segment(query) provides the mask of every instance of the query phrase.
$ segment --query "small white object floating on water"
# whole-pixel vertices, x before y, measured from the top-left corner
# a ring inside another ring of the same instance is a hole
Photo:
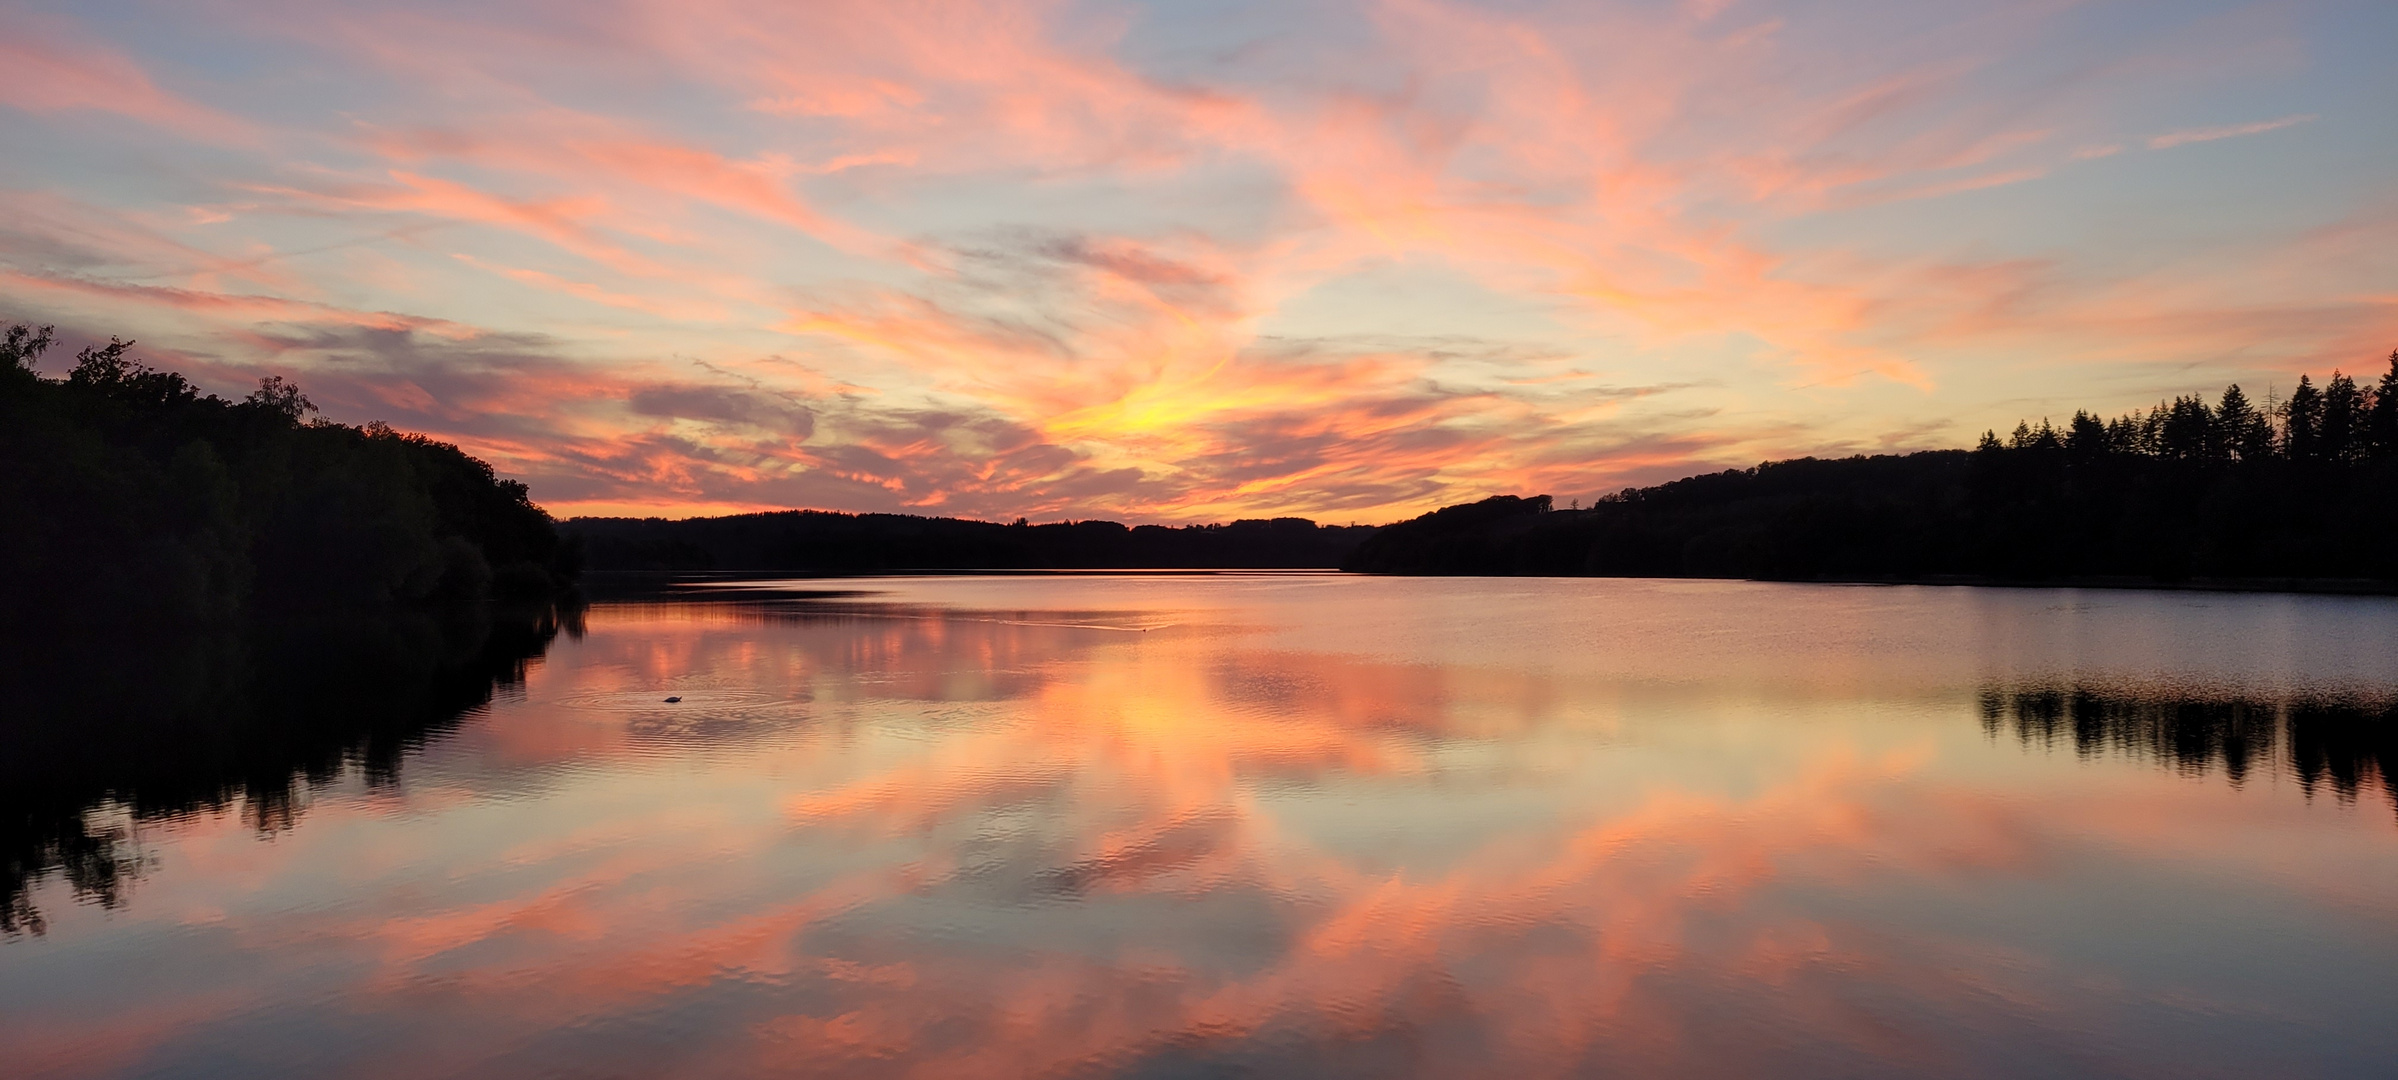
[[[669,696],[664,699],[664,703],[678,703],[682,701],[681,696]]]

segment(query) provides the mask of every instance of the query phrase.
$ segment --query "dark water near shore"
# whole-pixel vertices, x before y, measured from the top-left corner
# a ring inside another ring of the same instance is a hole
[[[0,1075],[41,1077],[1994,1076],[2390,1076],[2398,1043],[2398,599],[1596,580],[1406,579],[1244,574],[888,579],[712,587],[705,598],[601,602],[483,705],[375,757],[315,767],[292,788],[171,813],[104,800],[84,813],[80,858],[32,865],[0,952]]]

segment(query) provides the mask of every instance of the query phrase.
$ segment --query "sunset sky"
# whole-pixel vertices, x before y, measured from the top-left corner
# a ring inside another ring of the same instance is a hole
[[[702,514],[785,507],[1171,522],[1281,515],[1376,523],[1499,492],[1577,497],[1763,459],[1969,445],[1984,428],[2243,383],[2259,398],[2305,371],[2379,374],[2398,329],[2398,4],[2319,2],[1576,2],[945,3],[723,0],[423,3],[0,3],[0,320],[57,324],[65,341],[137,337],[140,355],[230,395],[270,373],[294,376],[331,419],[423,430],[485,456],[554,513]]]

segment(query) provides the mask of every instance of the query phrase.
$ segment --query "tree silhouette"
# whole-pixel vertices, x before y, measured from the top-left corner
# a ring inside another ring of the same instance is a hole
[[[34,365],[53,343],[53,327],[47,326],[36,328],[21,324],[10,326],[0,333],[0,374],[20,378],[31,378]],[[2394,354],[2394,365],[2398,365],[2398,354]]]
[[[2323,393],[2313,386],[2308,376],[2302,375],[2289,400],[2283,407],[2283,452],[2294,460],[2314,460],[2324,456],[2321,437],[2324,409]]]
[[[2214,415],[2202,400],[2193,395],[2174,399],[2159,426],[2161,455],[2174,460],[2191,461],[2213,460],[2220,442],[2216,437]]]
[[[2070,460],[2077,464],[2085,465],[2103,458],[2112,450],[2106,425],[2095,415],[2083,410],[2077,410],[2066,432],[2066,446]]]
[[[2260,411],[2253,407],[2237,384],[2231,384],[2224,392],[2216,411],[2218,429],[2224,444],[2224,456],[2239,461],[2260,461],[2270,458],[2273,452],[2272,430],[2268,418]]]
[[[262,379],[258,388],[245,398],[245,403],[281,417],[292,423],[299,423],[309,414],[317,412],[317,407],[304,396],[296,385],[279,376],[269,376]]]
[[[2364,456],[2368,403],[2353,379],[2335,370],[2323,392],[2320,428],[2320,456],[2331,461],[2352,461]]]
[[[2398,457],[2398,350],[2393,350],[2389,358],[2389,370],[2382,376],[2374,393],[2372,405],[2367,423],[2370,454],[2376,457]]]
[[[2109,448],[2114,452],[2129,454],[2146,453],[2143,425],[2140,418],[2126,414],[2108,422],[2107,427]]]

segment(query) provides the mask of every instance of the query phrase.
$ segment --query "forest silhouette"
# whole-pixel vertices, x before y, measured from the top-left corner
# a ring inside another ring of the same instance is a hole
[[[65,378],[43,378],[33,367],[52,343],[50,331],[15,325],[0,331],[0,605],[0,831],[0,932],[41,928],[25,884],[55,870],[100,903],[112,902],[134,860],[119,837],[94,832],[86,810],[108,800],[139,820],[241,801],[262,815],[293,806],[292,786],[331,775],[346,760],[374,769],[520,672],[574,610],[575,555],[523,487],[453,446],[378,425],[356,427],[309,419],[314,406],[291,383],[271,377],[239,402],[202,394],[182,376],[135,362],[126,341],[82,349]]]
[[[796,510],[695,519],[574,518],[562,523],[564,534],[581,546],[591,569],[599,571],[743,571],[801,574],[833,574],[955,570],[1336,568],[1376,526],[1323,526],[1304,518],[1246,519],[1224,524],[1131,526],[1104,520],[1004,524],[966,519]]]
[[[1549,496],[1502,496],[1439,510],[1380,530],[1342,563],[1350,571],[1401,574],[1711,577],[1808,581],[1975,581],[2145,585],[2178,584],[2387,591],[2398,572],[2398,351],[2371,389],[2337,372],[2322,386],[2303,376],[2286,402],[2255,403],[2235,384],[2213,404],[2191,395],[2109,420],[2081,410],[2064,426],[2020,423],[2008,438],[1986,432],[1976,449],[1774,462],[1615,493],[1584,509],[1557,510]]]
[[[33,366],[51,344],[51,332],[17,324],[0,333],[0,459],[11,463],[0,478],[0,557],[19,580],[0,615],[117,622],[121,612],[140,611],[144,622],[182,627],[223,626],[251,616],[437,608],[506,597],[548,597],[572,583],[578,568],[547,514],[530,501],[525,487],[451,445],[375,423],[360,427],[309,419],[315,408],[295,385],[273,376],[239,402],[202,394],[181,375],[132,360],[129,341],[82,349],[64,379],[42,378]]]

